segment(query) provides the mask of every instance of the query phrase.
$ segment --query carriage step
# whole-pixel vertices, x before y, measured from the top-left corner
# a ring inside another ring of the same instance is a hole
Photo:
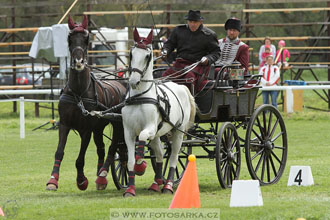
[[[195,144],[202,143],[206,143],[209,141],[207,140],[193,139],[191,140],[183,140],[182,144]]]

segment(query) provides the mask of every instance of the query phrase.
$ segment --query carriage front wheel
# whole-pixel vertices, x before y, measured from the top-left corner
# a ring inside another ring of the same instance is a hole
[[[288,147],[287,142],[287,134],[283,118],[278,110],[271,105],[262,105],[255,110],[249,121],[245,141],[245,151],[247,164],[250,175],[254,179],[259,180],[260,185],[266,185],[278,182],[283,173],[286,164]]]
[[[216,166],[218,179],[222,188],[231,188],[233,180],[237,180],[239,178],[241,162],[241,157],[239,139],[236,128],[233,124],[229,122],[225,122],[221,127],[219,131],[216,146],[215,152],[216,156]]]

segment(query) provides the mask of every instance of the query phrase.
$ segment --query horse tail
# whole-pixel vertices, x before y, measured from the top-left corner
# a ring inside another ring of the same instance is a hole
[[[189,122],[186,127],[185,129],[186,131],[194,125],[195,118],[196,112],[196,105],[194,97],[192,96],[190,90],[185,86],[184,86],[189,97],[190,107],[190,113]]]

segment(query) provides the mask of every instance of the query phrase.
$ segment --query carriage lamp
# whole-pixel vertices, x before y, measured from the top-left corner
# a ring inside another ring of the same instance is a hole
[[[234,88],[238,88],[239,84],[240,81],[244,81],[244,69],[241,68],[241,64],[238,62],[233,62],[231,66],[230,64],[229,71],[229,79],[233,81],[233,84],[232,84]]]

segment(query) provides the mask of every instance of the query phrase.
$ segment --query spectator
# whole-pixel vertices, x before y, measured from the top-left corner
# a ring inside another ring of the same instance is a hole
[[[220,50],[215,32],[203,25],[203,18],[201,15],[200,11],[189,10],[188,14],[185,18],[188,24],[176,26],[165,43],[162,51],[163,57],[166,57],[172,53],[176,48],[177,54],[176,60],[173,65],[174,69],[169,69],[164,72],[162,76],[167,76],[176,77],[172,74],[183,68],[196,62],[200,61],[201,63],[192,70],[180,77],[189,88],[193,94],[195,89],[198,93],[208,82],[207,77],[210,69],[210,65],[219,59],[220,54]]]
[[[272,56],[272,53],[269,45],[265,45],[265,52],[262,53],[262,61],[260,65],[260,69],[266,62],[266,57],[270,56],[271,54]]]
[[[261,85],[264,87],[276,87],[278,82],[280,78],[280,74],[279,67],[272,64],[274,63],[272,54],[266,57],[266,64],[260,69],[259,74],[264,75],[261,79]],[[265,104],[269,104],[269,95],[271,98],[271,104],[275,107],[277,108],[277,101],[278,91],[274,91],[268,90],[266,91],[262,91],[263,103]]]
[[[281,53],[280,56],[277,61],[277,65],[279,66],[283,63],[286,68],[288,66],[288,62],[290,57],[290,54],[288,50],[284,48]],[[285,47],[285,42],[284,40],[280,40],[278,43],[278,50],[276,52],[276,58],[277,58],[279,53],[280,53],[281,48]]]
[[[268,37],[265,37],[264,41],[264,45],[261,46],[259,52],[259,64],[263,63],[262,62],[262,53],[265,52],[265,46],[268,45],[270,46],[271,51],[273,55],[273,60],[275,57],[276,52],[276,48],[272,43],[270,37],[266,36]]]

